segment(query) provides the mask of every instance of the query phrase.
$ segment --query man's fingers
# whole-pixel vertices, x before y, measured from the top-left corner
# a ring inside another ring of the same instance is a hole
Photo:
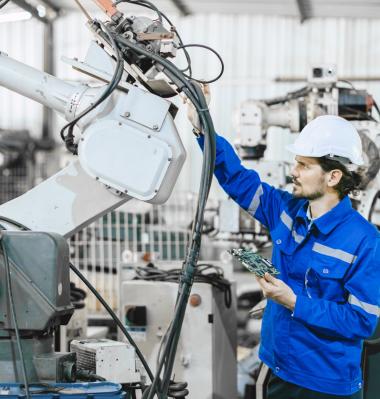
[[[266,272],[264,276],[264,277],[266,281],[271,283],[272,284],[277,286],[278,284],[278,279],[277,279],[267,272]]]
[[[258,281],[263,290],[269,291],[273,288],[273,284],[272,284],[268,282],[263,278],[259,278]]]

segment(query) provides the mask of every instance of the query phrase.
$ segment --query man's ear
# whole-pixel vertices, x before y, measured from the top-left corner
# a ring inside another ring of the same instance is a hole
[[[342,171],[338,169],[335,169],[329,172],[329,177],[327,183],[327,184],[329,187],[333,187],[337,185],[340,181],[343,175],[343,173]]]

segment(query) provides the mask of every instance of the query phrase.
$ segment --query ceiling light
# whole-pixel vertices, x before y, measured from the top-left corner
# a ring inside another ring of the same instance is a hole
[[[30,12],[24,11],[20,11],[16,12],[11,12],[3,14],[0,15],[0,23],[11,22],[19,21],[23,21],[31,19],[32,16]]]
[[[45,17],[47,12],[46,13],[46,8],[42,5],[38,5],[37,8],[38,15],[42,18]]]

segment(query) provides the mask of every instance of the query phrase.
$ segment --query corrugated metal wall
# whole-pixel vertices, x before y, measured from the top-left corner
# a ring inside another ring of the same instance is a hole
[[[43,24],[34,20],[6,23],[0,23],[0,51],[6,53],[11,57],[28,64],[39,69],[43,68]],[[32,101],[12,92],[0,87],[0,129],[28,129],[34,137],[40,137],[42,128],[42,106]]]
[[[225,62],[225,73],[221,80],[212,86],[213,97],[211,107],[217,130],[229,138],[234,138],[233,112],[239,103],[248,98],[264,98],[283,94],[303,84],[275,83],[274,79],[279,76],[306,76],[310,64],[321,63],[335,63],[338,67],[338,71],[341,76],[369,76],[380,75],[377,69],[380,64],[380,20],[314,19],[301,25],[298,19],[293,18],[243,15],[215,15],[194,16],[183,18],[173,18],[186,43],[201,43],[210,45],[220,53]],[[84,17],[80,14],[69,14],[56,21],[56,41],[57,73],[59,77],[71,79],[84,78],[78,73],[70,70],[68,66],[58,61],[62,55],[83,58],[91,36],[84,26]],[[36,66],[41,65],[42,53],[42,30],[38,22],[24,22],[22,23],[6,24],[0,25],[0,48],[16,58],[23,60]],[[17,99],[1,89],[1,103],[0,126],[28,126],[37,131],[42,117],[28,101]],[[179,130],[189,154],[177,188],[182,191],[189,190],[196,191],[198,186],[201,157],[182,108],[177,118]],[[217,59],[203,50],[190,50],[194,54],[193,65],[195,75],[202,78],[210,78],[217,74],[219,66]],[[376,98],[380,99],[380,82],[357,82],[357,88],[367,88]],[[272,134],[269,139],[278,149],[290,139],[284,135]],[[273,151],[270,156],[278,156],[279,151]]]

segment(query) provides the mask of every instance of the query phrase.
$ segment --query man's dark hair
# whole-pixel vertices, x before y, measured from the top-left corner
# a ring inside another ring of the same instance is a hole
[[[362,175],[356,172],[351,172],[340,162],[336,160],[326,157],[322,157],[317,159],[321,167],[324,172],[328,172],[332,170],[337,169],[342,171],[342,177],[338,184],[334,188],[338,193],[340,199],[352,192],[359,189],[362,182]]]

